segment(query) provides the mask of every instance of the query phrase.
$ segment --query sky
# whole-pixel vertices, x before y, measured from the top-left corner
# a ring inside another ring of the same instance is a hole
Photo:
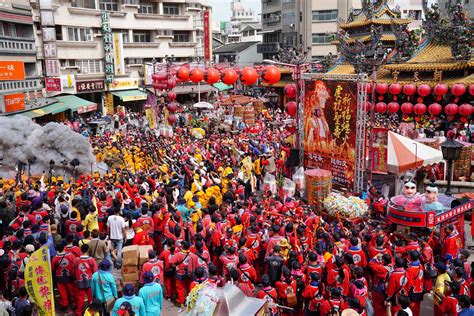
[[[208,3],[212,6],[213,16],[212,18],[214,22],[229,21],[231,16],[231,11],[230,6],[231,0],[208,0]],[[261,0],[241,0],[241,1],[246,9],[253,9],[257,14],[261,12]]]

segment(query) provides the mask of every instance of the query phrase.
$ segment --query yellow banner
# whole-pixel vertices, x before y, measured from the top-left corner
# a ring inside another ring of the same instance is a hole
[[[25,273],[25,285],[31,301],[35,302],[39,316],[49,316],[55,315],[55,309],[53,292],[52,273],[50,263],[50,259],[48,246],[43,246],[31,255],[26,265],[24,275]]]
[[[150,129],[155,129],[156,127],[156,123],[155,114],[153,109],[150,108],[145,110],[146,116]]]
[[[111,93],[107,92],[105,95],[105,102],[106,114],[109,115],[113,115],[114,113],[114,107],[113,96]]]

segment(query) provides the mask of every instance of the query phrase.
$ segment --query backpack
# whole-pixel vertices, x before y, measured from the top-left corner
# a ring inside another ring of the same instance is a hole
[[[286,299],[288,307],[296,307],[298,302],[297,301],[297,297],[295,292],[294,291],[292,286],[290,284],[285,290],[286,295],[287,297]]]

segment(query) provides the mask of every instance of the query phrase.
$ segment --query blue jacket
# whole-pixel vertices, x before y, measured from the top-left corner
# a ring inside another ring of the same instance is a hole
[[[161,285],[157,283],[146,283],[139,291],[139,297],[141,297],[145,303],[146,315],[149,316],[155,315],[159,316],[163,305],[163,291]]]
[[[129,302],[131,304],[132,308],[135,313],[135,316],[146,316],[145,306],[142,298],[134,295],[132,296],[124,296],[115,301],[114,307],[112,312],[112,316],[118,316],[118,310],[120,310],[120,306],[125,302]]]
[[[92,275],[91,284],[92,296],[102,302],[105,302],[107,298],[112,297],[112,296],[116,298],[118,297],[116,285],[114,277],[110,272],[104,271],[99,270]],[[101,282],[99,282],[99,272],[100,276]],[[101,283],[103,285],[101,290]],[[105,299],[104,297],[105,294]]]

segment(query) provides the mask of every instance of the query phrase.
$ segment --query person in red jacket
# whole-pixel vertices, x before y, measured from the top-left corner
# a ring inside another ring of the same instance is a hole
[[[174,278],[175,278],[175,274],[169,262],[171,256],[174,252],[174,245],[172,240],[166,240],[163,251],[160,254],[159,258],[164,264],[164,280],[165,298],[170,299],[176,293]]]
[[[82,223],[77,219],[78,215],[77,211],[72,211],[71,214],[70,218],[66,220],[65,225],[65,229],[66,235],[73,234],[73,235],[76,234],[77,230],[77,227]]]
[[[205,282],[208,282],[207,272],[205,271],[204,267],[200,266],[198,266],[193,272],[194,277],[190,284],[190,286],[189,290],[192,291],[192,289],[196,286]]]
[[[320,283],[320,275],[316,272],[312,272],[308,275],[310,280],[309,283],[305,288],[302,294],[302,296],[307,303],[305,311],[305,315],[320,315],[320,311],[323,301],[324,288],[324,284]]]
[[[336,256],[335,264],[332,269],[328,269],[327,274],[327,284],[328,286],[341,289],[342,295],[347,295],[349,291],[350,278],[350,274],[348,266],[344,264],[344,259],[340,256]]]
[[[374,314],[378,316],[378,315],[385,316],[386,314],[385,297],[386,299],[386,285],[385,285],[388,275],[393,269],[391,256],[387,254],[380,255],[370,260],[369,265],[370,270],[373,275],[373,282],[372,297],[374,310]]]
[[[407,296],[408,294],[406,289],[408,282],[407,273],[404,267],[405,263],[403,258],[399,257],[395,257],[395,268],[389,275],[388,280],[388,284],[386,292],[387,294],[387,299],[386,301],[391,303],[391,309],[392,315],[396,315],[396,314],[401,308],[397,303],[397,296],[401,294]]]
[[[240,254],[238,258],[239,262],[237,269],[237,270],[240,274],[239,281],[239,283],[246,283],[252,292],[254,292],[253,291],[255,287],[254,285],[256,281],[256,272],[253,266],[251,266],[248,262],[247,258],[244,254]]]
[[[64,251],[64,246],[61,242],[60,244],[56,246],[56,256],[53,257],[51,261],[52,272],[57,283],[58,288],[60,296],[60,304],[61,308],[66,309],[69,304],[68,298],[72,301],[76,296],[76,287],[74,281],[74,275],[75,273],[73,264],[76,257],[72,253],[68,253]]]
[[[143,230],[141,226],[140,226],[137,222],[133,224],[134,231],[135,229],[135,234],[133,238],[132,243],[134,245],[142,246],[145,245],[149,245],[154,246],[154,242],[152,238],[148,235],[147,231]]]
[[[328,290],[330,294],[330,295],[329,299],[324,300],[321,306],[321,307],[320,311],[321,315],[327,315],[331,313],[331,314],[336,315],[341,315],[342,311],[346,309],[348,306],[346,302],[342,296],[341,290],[337,288],[332,288]]]
[[[235,248],[233,247],[229,247],[226,249],[226,253],[220,256],[220,260],[222,264],[223,268],[223,275],[224,277],[228,277],[231,269],[235,269],[237,268],[238,258],[235,254]]]
[[[440,312],[445,316],[458,316],[458,300],[460,287],[456,282],[452,282],[446,281],[446,289],[444,294],[438,293],[434,293],[440,301],[439,308]]]
[[[297,300],[295,303],[294,299],[296,298],[297,290],[297,281],[292,278],[291,274],[291,270],[284,266],[282,269],[282,280],[275,282],[275,287],[277,290],[279,296],[285,306],[293,308],[297,306]]]
[[[409,266],[407,269],[407,286],[409,297],[411,301],[409,308],[412,310],[413,316],[419,316],[420,314],[421,301],[423,300],[424,286],[424,274],[423,267],[420,262],[419,259],[421,255],[419,251],[415,250],[409,252],[410,262]]]
[[[355,237],[351,237],[350,240],[351,246],[348,250],[348,253],[352,254],[352,257],[355,265],[359,267],[365,268],[367,265],[367,261],[366,256],[364,252],[358,244],[359,244],[359,240]]]
[[[66,251],[64,252],[72,253],[74,256],[79,257],[81,256],[81,249],[73,244],[74,240],[74,235],[72,234],[70,234],[66,236],[66,240],[67,244],[64,249]]]
[[[87,297],[88,303],[92,302],[92,297],[91,284],[92,274],[96,272],[98,269],[97,263],[94,258],[87,255],[89,250],[89,245],[85,244],[81,246],[81,256],[75,259],[73,263],[75,277],[76,281],[77,293],[77,299],[76,304],[77,308],[76,312],[76,316],[83,316],[84,299]]]
[[[441,254],[447,259],[451,261],[455,259],[457,257],[458,253],[458,246],[457,241],[458,237],[458,233],[455,229],[453,225],[448,225],[444,230],[445,234],[445,238],[443,243],[442,250]]]
[[[181,250],[176,252],[170,259],[170,265],[176,267],[176,290],[177,294],[176,303],[179,305],[183,305],[186,297],[189,286],[190,281],[188,273],[188,267],[190,258],[190,254],[189,249],[190,245],[188,241],[183,241]]]
[[[262,283],[262,288],[257,293],[257,298],[261,299],[265,299],[267,301],[269,309],[268,309],[270,316],[274,316],[278,315],[278,310],[277,306],[278,302],[278,293],[276,289],[271,286],[270,279],[268,275],[264,274],[261,279]]]
[[[210,256],[208,251],[202,248],[205,246],[203,245],[202,241],[196,241],[195,245],[194,246],[195,250],[190,253],[190,258],[188,267],[188,271],[195,271],[198,267],[202,267],[206,273],[206,276],[208,276],[209,265],[210,261]]]
[[[145,280],[143,279],[145,272],[152,272],[154,277],[154,281],[152,282],[156,282],[160,284],[164,284],[164,262],[158,259],[155,251],[151,250],[150,250],[148,254],[149,261],[144,263],[141,270],[140,282],[145,285]]]
[[[148,215],[148,210],[149,212],[148,206],[146,203],[142,203],[141,207],[142,215],[137,219],[136,224],[139,226],[146,232],[151,236],[153,235],[154,227],[154,223],[153,218]]]

